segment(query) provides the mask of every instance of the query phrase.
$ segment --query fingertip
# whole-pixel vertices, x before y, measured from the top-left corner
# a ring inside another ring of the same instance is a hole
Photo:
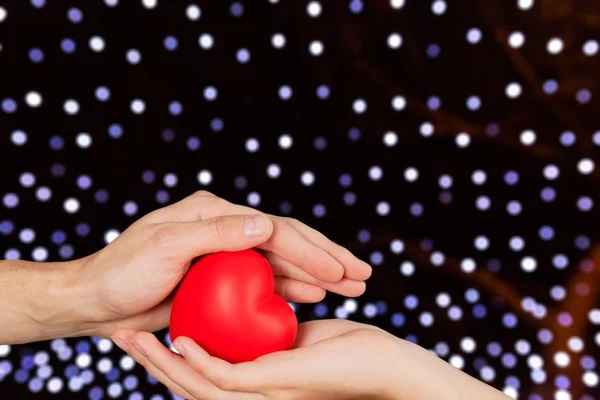
[[[357,261],[352,264],[345,269],[345,277],[353,280],[362,281],[368,280],[372,276],[373,268],[367,263],[363,261],[357,259]]]
[[[244,233],[247,237],[252,238],[267,238],[271,236],[273,231],[273,223],[270,218],[265,215],[261,214],[257,214],[244,217],[242,225]]]
[[[127,342],[133,337],[136,332],[135,330],[131,329],[126,329],[122,328],[124,329],[118,329],[112,334],[111,338],[112,340],[117,339],[119,339]]]
[[[320,293],[319,293],[315,295],[315,299],[311,302],[320,302],[324,300],[327,294],[327,291],[323,289],[320,289]]]
[[[354,293],[349,297],[358,297],[365,293],[366,289],[366,283],[361,281],[362,282],[356,282],[355,289]]]

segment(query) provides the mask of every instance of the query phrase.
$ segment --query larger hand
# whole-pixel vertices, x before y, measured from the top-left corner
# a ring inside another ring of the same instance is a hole
[[[170,307],[169,296],[188,269],[192,259],[203,254],[219,251],[233,251],[256,247],[263,250],[276,276],[276,291],[286,299],[298,302],[314,302],[323,299],[326,289],[348,296],[358,296],[365,290],[364,280],[370,276],[371,269],[367,264],[357,259],[347,250],[333,243],[316,231],[295,220],[263,214],[256,210],[230,203],[207,192],[199,192],[181,201],[151,213],[140,219],[102,250],[86,259],[82,269],[87,301],[85,320],[101,323],[96,335],[110,335],[116,328],[124,327],[152,331],[167,327]]]

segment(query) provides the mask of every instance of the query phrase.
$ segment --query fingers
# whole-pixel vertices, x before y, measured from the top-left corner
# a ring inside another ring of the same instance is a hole
[[[345,271],[344,276],[350,279],[360,281],[368,280],[372,273],[372,267],[367,263],[359,259],[355,256],[347,249],[329,240],[326,236],[314,229],[304,224],[297,220],[286,218],[289,224],[302,234],[303,236],[316,245],[321,247],[340,263],[344,266]]]
[[[131,341],[136,332],[130,329],[122,329],[115,332],[112,337],[113,341],[124,351],[128,353],[136,362],[144,367],[148,373],[168,388],[178,396],[187,399],[194,399],[193,396],[180,386],[175,383],[156,367],[141,353],[131,344]]]
[[[298,303],[313,303],[322,301],[325,298],[326,292],[323,288],[286,277],[280,276],[275,276],[275,292],[286,300]]]
[[[348,250],[334,243],[317,231],[294,219],[268,216],[271,221],[273,232],[272,236],[258,247],[273,253],[287,260],[308,274],[323,282],[336,283],[343,277],[357,281],[364,281],[370,277],[372,270],[368,264],[358,259]],[[249,207],[233,204],[206,191],[200,191],[174,204],[149,214],[145,219],[153,223],[176,222],[193,222],[225,215],[266,215]]]
[[[344,276],[344,267],[334,258],[328,253],[320,247],[310,242],[292,226],[284,220],[280,218],[272,218],[273,224],[273,232],[269,240],[258,246],[260,248],[273,253],[287,260],[315,278],[327,282],[337,282]]]
[[[136,357],[146,363],[144,366],[148,369],[152,371],[167,382],[169,388],[181,388],[195,399],[233,400],[237,399],[244,400],[257,400],[257,396],[249,393],[235,392],[229,392],[218,387],[205,378],[194,370],[190,364],[186,360],[167,349],[158,341],[154,335],[146,332],[136,332],[131,339],[130,342],[136,353]]]
[[[179,257],[189,259],[199,255],[221,251],[237,251],[252,248],[268,240],[272,233],[273,227],[271,220],[263,215],[258,214],[254,215],[244,215],[222,216],[202,221],[175,223],[165,223],[157,225],[157,230],[151,245],[171,250],[176,247]]]
[[[288,277],[298,281],[304,282],[313,286],[319,287],[328,291],[348,297],[357,297],[361,295],[365,292],[366,286],[365,282],[352,280],[353,279],[345,278],[335,283],[323,282],[313,277],[285,259],[272,253],[266,253],[265,256],[271,265],[274,275]]]
[[[268,378],[273,376],[277,372],[268,367],[262,368],[260,364],[256,362],[251,362],[236,364],[231,364],[221,359],[211,356],[203,349],[192,340],[186,337],[178,337],[172,344],[177,350],[193,368],[197,372],[221,389],[230,391],[249,392],[258,392]]]
[[[154,211],[146,215],[143,219],[148,223],[181,222],[189,222],[198,221],[215,217],[221,215],[232,215],[232,212],[216,212],[215,208],[223,209],[229,202],[207,191],[198,191],[193,194],[179,201],[168,206]],[[238,213],[239,214],[253,214],[248,212]]]

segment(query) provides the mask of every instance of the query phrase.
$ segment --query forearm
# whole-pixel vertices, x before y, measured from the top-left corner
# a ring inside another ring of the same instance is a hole
[[[396,344],[397,348],[398,365],[408,365],[408,369],[403,371],[395,369],[393,373],[394,377],[389,382],[388,389],[384,398],[392,400],[476,400],[484,399],[489,400],[506,400],[510,399],[507,395],[461,371],[418,345],[398,339]],[[394,382],[406,382],[408,376],[414,377],[409,388],[404,385],[394,384]],[[408,364],[405,360],[411,360]]]
[[[86,334],[88,329],[84,316],[79,313],[78,309],[86,300],[85,288],[78,284],[78,271],[80,261],[57,263],[39,263],[16,260],[0,261],[0,344],[16,344],[50,339],[60,337],[80,336]]]

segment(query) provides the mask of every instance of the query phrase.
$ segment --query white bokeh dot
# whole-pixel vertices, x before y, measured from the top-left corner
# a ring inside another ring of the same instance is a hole
[[[435,130],[434,125],[430,122],[423,122],[420,126],[419,130],[421,135],[424,137],[429,137],[433,135]]]
[[[464,258],[461,262],[460,266],[462,271],[469,274],[474,272],[476,268],[476,264],[473,259],[469,258]]]
[[[73,198],[67,198],[64,202],[63,206],[65,211],[70,214],[73,214],[78,212],[80,208],[80,203],[77,199]]]
[[[469,134],[464,132],[460,132],[456,137],[455,141],[457,146],[461,148],[463,148],[468,147],[471,142],[471,138]]]
[[[53,378],[49,379],[46,385],[48,391],[52,393],[57,393],[61,391],[64,385],[64,383],[62,379],[58,377],[51,377]]]
[[[464,359],[459,355],[452,355],[449,359],[450,364],[455,367],[455,368],[460,369],[464,368]]]
[[[564,46],[563,41],[559,38],[553,38],[548,41],[547,46],[547,51],[551,54],[558,54],[563,50]]]
[[[365,100],[363,99],[356,99],[353,103],[353,109],[357,114],[361,114],[365,112],[367,108],[367,104]]]
[[[293,138],[288,134],[283,134],[279,137],[278,142],[278,144],[280,148],[285,149],[289,149],[292,147],[293,143]]]
[[[313,41],[309,44],[309,50],[312,55],[317,56],[318,56],[322,54],[324,50],[324,46],[322,42],[317,40]]]
[[[145,8],[152,9],[156,7],[157,5],[157,0],[142,0],[142,4]]]
[[[111,229],[107,231],[106,230],[104,237],[105,243],[108,244],[112,242],[116,239],[117,239],[120,234],[121,233],[117,230],[115,229]]]
[[[594,163],[591,159],[587,158],[583,159],[581,159],[578,163],[577,167],[580,173],[586,175],[592,173],[595,167]]]
[[[315,181],[315,174],[309,171],[306,171],[301,174],[301,183],[305,186],[311,186]]]
[[[197,5],[193,4],[190,4],[186,9],[186,15],[188,19],[195,21],[201,18],[201,10]]]
[[[416,168],[412,167],[409,167],[405,169],[404,174],[404,178],[409,182],[414,182],[418,179],[419,175],[418,171]]]
[[[389,47],[393,49],[397,49],[400,48],[403,42],[403,39],[401,35],[397,33],[393,33],[388,36],[387,43]]]
[[[14,145],[18,146],[22,146],[26,144],[28,139],[27,135],[24,131],[20,130],[16,130],[11,133],[11,140]]]
[[[92,357],[87,353],[81,353],[75,358],[75,362],[78,367],[83,369],[88,367],[90,366],[92,361]]]
[[[527,256],[521,259],[521,269],[524,271],[529,273],[535,271],[537,268],[537,262],[534,257],[529,256]]]
[[[390,0],[390,6],[395,9],[399,9],[403,7],[405,4],[405,0]]]
[[[522,47],[525,42],[525,35],[521,32],[516,31],[511,33],[508,38],[508,42],[511,48],[518,48]]]
[[[317,17],[321,14],[322,10],[322,7],[319,1],[310,1],[307,6],[307,12],[309,16],[313,17]]]
[[[201,48],[207,50],[213,47],[214,41],[213,36],[207,33],[204,33],[199,36],[198,42]]]
[[[144,101],[140,99],[135,99],[131,102],[130,106],[131,110],[134,114],[139,114],[137,115],[144,113],[146,107]]]
[[[384,134],[383,139],[384,144],[388,147],[390,147],[395,146],[398,142],[398,136],[395,132],[391,131],[389,131]]]
[[[534,3],[534,0],[518,0],[517,5],[518,3],[518,7],[522,10],[527,10],[533,7]]]
[[[286,43],[286,39],[285,36],[281,33],[277,33],[272,36],[271,42],[273,46],[274,47],[280,49],[284,47]]]
[[[521,133],[520,138],[520,140],[523,145],[528,146],[532,145],[535,143],[536,139],[536,135],[534,131],[530,130],[525,130]]]
[[[583,373],[582,380],[584,384],[588,387],[593,388],[599,385],[599,377],[597,372],[595,371],[587,371]]]
[[[197,175],[197,179],[200,184],[204,186],[208,185],[212,182],[213,178],[212,173],[208,170],[201,170]]]
[[[398,95],[398,96],[393,97],[392,102],[392,108],[397,111],[399,111],[403,110],[406,106],[407,103],[405,98],[402,96]]]
[[[432,12],[436,15],[442,15],[446,12],[447,6],[446,2],[443,0],[436,0],[432,2],[431,8]]]
[[[460,345],[461,349],[466,353],[473,353],[476,349],[476,343],[474,339],[470,337],[466,337],[461,340]]]
[[[570,363],[570,357],[567,352],[561,351],[557,351],[554,355],[553,359],[555,364],[560,368],[566,368]]]
[[[260,147],[260,142],[255,138],[248,138],[246,141],[245,146],[246,150],[251,153],[254,153],[258,151]]]
[[[250,192],[247,196],[247,202],[250,206],[255,207],[259,205],[260,205],[261,199],[261,197],[259,193],[255,192]]]
[[[78,147],[83,148],[88,148],[91,146],[92,142],[92,137],[87,133],[78,133],[76,137],[76,143]]]
[[[520,96],[522,91],[521,85],[520,84],[515,82],[511,82],[506,86],[506,90],[505,90],[507,97],[512,98],[516,98]]]
[[[42,98],[41,94],[35,91],[31,91],[27,93],[25,97],[25,101],[30,107],[35,108],[39,107],[42,103]]]
[[[474,44],[478,43],[481,41],[482,37],[482,33],[480,29],[476,28],[472,28],[467,31],[466,38],[469,43]]]
[[[383,169],[379,166],[373,166],[369,168],[368,174],[370,179],[376,181],[380,180],[383,176]]]
[[[63,106],[64,111],[68,114],[70,115],[74,115],[78,113],[80,108],[79,104],[76,100],[72,99],[67,99],[69,100],[66,100]]]
[[[281,169],[279,165],[277,164],[269,164],[267,168],[267,174],[269,177],[274,179],[279,177],[281,173]]]
[[[100,52],[104,50],[105,48],[105,42],[103,38],[99,36],[94,36],[90,38],[89,43],[90,48],[95,52]]]
[[[34,261],[43,262],[47,260],[48,256],[48,250],[45,248],[40,246],[33,249],[32,253],[32,257]]]
[[[597,54],[599,50],[600,46],[597,40],[589,40],[584,43],[584,44],[582,49],[584,54],[587,56],[593,56]]]

